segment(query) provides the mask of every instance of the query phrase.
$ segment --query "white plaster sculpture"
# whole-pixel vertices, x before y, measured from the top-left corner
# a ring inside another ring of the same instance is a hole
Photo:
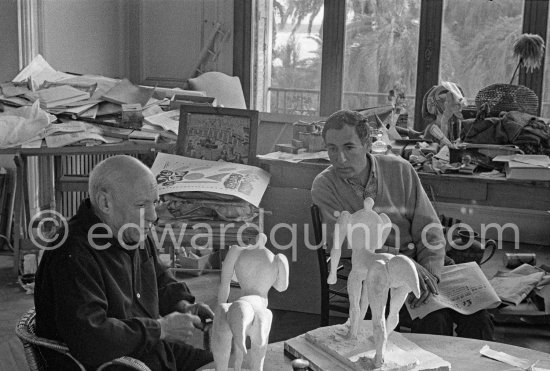
[[[391,222],[386,214],[378,214],[372,210],[374,203],[373,198],[367,198],[364,202],[364,209],[360,210],[353,214],[345,211],[339,216],[335,229],[333,246],[330,256],[330,273],[328,279],[329,284],[336,284],[336,275],[341,253],[341,246],[346,236],[352,251],[352,267],[348,279],[348,291],[350,303],[348,337],[356,339],[360,321],[364,318],[370,303],[372,316],[373,332],[373,338],[376,350],[374,361],[375,367],[380,367],[384,362],[384,357],[388,335],[396,328],[399,318],[399,312],[406,299],[408,293],[412,291],[416,297],[420,297],[419,279],[414,263],[408,257],[383,253],[375,253],[375,250],[382,247],[391,229]],[[386,324],[385,311],[389,289],[391,289],[391,298],[389,315]]]
[[[272,319],[272,312],[267,308],[268,302],[268,292],[272,286],[280,292],[288,289],[289,279],[289,266],[287,258],[282,254],[275,255],[264,246],[268,238],[261,232],[256,245],[242,246],[232,246],[224,259],[218,296],[218,305],[216,309],[211,334],[211,347],[214,357],[216,371],[227,370],[233,341],[234,360],[234,370],[241,370],[244,356],[247,352],[245,341],[250,336],[251,347],[249,351],[250,369],[256,371],[262,371],[264,362]],[[241,288],[241,297],[231,303],[226,303],[229,295],[230,284],[234,271]]]
[[[440,85],[433,87],[427,99],[427,111],[436,116],[435,122],[427,128],[427,131],[443,145],[454,147],[453,142],[461,137],[455,138],[454,129],[457,125],[460,131],[460,122],[463,118],[461,110],[467,106],[467,101],[458,85],[454,83],[443,81]]]

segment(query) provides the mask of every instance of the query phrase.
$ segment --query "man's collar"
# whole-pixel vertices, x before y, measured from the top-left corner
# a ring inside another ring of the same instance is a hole
[[[91,204],[90,198],[86,198],[80,205],[76,215],[79,220],[81,221],[81,225],[87,230],[88,230],[93,226],[100,223],[104,222],[99,218]]]
[[[366,179],[365,184],[362,183],[359,177],[354,177],[346,178],[345,181],[349,184],[358,185],[364,187],[366,186],[373,177],[376,177],[375,170],[375,162],[371,154],[367,153],[366,155],[367,159],[368,174]]]

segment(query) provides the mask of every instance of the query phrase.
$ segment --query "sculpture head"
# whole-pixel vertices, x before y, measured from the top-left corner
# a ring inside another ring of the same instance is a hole
[[[388,216],[384,213],[380,214],[376,213],[372,208],[374,204],[374,200],[369,197],[364,200],[364,208],[352,214],[346,211],[343,212],[338,219],[336,227],[340,231],[334,234],[335,238],[340,238],[340,241],[335,241],[335,246],[341,246],[344,237],[348,237],[348,242],[352,249],[367,249],[373,252],[383,246],[391,230],[391,222]]]
[[[268,290],[272,287],[279,291],[284,291],[288,288],[289,282],[289,266],[287,258],[282,254],[274,254],[265,247],[267,240],[266,234],[260,233],[257,242],[254,244],[244,246],[232,245],[223,263],[220,289],[218,297],[218,303],[226,303],[229,292],[229,285],[234,272],[241,287],[243,295],[258,295],[267,299]]]
[[[437,116],[445,114],[446,117],[450,117],[454,116],[458,118],[463,118],[462,115],[461,110],[467,106],[467,101],[463,94],[462,89],[457,84],[450,82],[444,81],[439,85],[433,87],[425,94],[422,110],[422,116],[435,119]]]

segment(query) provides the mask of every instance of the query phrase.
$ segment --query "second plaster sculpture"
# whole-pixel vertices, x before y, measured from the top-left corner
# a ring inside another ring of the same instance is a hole
[[[337,279],[336,275],[341,253],[341,247],[346,236],[352,251],[352,267],[348,279],[348,291],[350,303],[348,337],[357,338],[359,323],[364,318],[370,303],[372,315],[373,335],[376,351],[374,361],[375,367],[381,367],[384,362],[384,356],[388,335],[396,328],[399,318],[399,312],[406,299],[407,295],[412,291],[416,297],[420,297],[420,291],[418,275],[414,263],[408,257],[383,253],[375,253],[375,250],[382,247],[391,229],[391,222],[386,214],[378,214],[372,210],[375,201],[368,197],[364,202],[364,208],[352,214],[346,211],[342,212],[335,226],[334,241],[330,256],[330,273],[328,279],[328,284],[335,284]],[[391,294],[390,310],[386,323],[385,312],[389,289]]]
[[[222,267],[221,282],[218,295],[218,306],[216,310],[211,335],[211,347],[214,357],[216,371],[227,370],[232,346],[234,351],[234,370],[241,370],[244,355],[249,351],[250,369],[257,371],[263,370],[264,361],[272,319],[272,312],[267,308],[268,302],[268,292],[272,286],[279,291],[284,291],[288,288],[289,280],[289,266],[287,258],[282,254],[275,255],[264,246],[268,238],[261,232],[256,245],[242,246],[232,246],[226,256]],[[241,297],[231,303],[227,303],[233,271],[235,273],[241,288]],[[251,349],[247,351],[245,340],[250,336]]]

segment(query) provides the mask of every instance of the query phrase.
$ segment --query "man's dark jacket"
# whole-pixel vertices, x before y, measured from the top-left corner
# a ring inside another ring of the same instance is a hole
[[[194,299],[185,283],[178,282],[168,270],[159,261],[152,241],[148,239],[140,248],[129,250],[124,248],[113,238],[94,238],[95,243],[101,246],[111,243],[110,248],[100,249],[92,247],[88,240],[88,232],[91,226],[101,222],[92,209],[89,200],[85,200],[74,217],[68,222],[68,238],[60,247],[44,253],[36,277],[35,296],[37,335],[66,343],[72,354],[89,369],[95,369],[98,365],[121,356],[131,356],[144,361],[152,370],[176,370],[172,345],[160,340],[161,328],[156,319],[175,310],[176,303],[183,299],[193,303]],[[45,355],[50,369],[69,370],[67,359],[46,351]],[[95,234],[102,234],[106,229],[95,229]]]

